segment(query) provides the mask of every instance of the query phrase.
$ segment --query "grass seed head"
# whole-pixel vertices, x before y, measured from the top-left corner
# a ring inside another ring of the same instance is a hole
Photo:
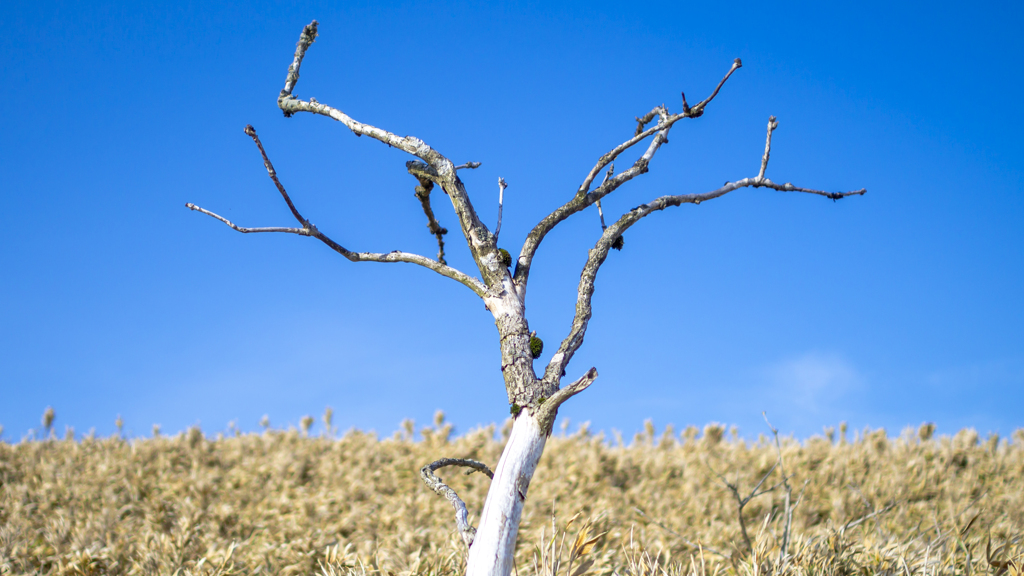
[[[51,407],[47,407],[44,412],[42,419],[42,423],[46,432],[47,436],[49,436],[52,430],[53,423],[55,419],[55,410]]]
[[[311,428],[315,421],[313,417],[309,415],[305,415],[300,420],[300,425],[302,432],[303,436],[308,436]]]
[[[786,519],[784,491],[778,488],[752,499],[743,510],[752,549],[743,545],[735,500],[707,463],[747,495],[778,459],[770,437],[759,443],[723,436],[715,446],[703,441],[612,444],[600,432],[549,437],[523,509],[515,561],[517,576],[650,576],[780,574],[1014,574],[1024,562],[1024,492],[1018,488],[1024,465],[1024,430],[1018,430],[1010,443],[992,436],[980,444],[974,431],[917,442],[913,432],[894,439],[868,430],[857,443],[780,439],[787,475],[793,475],[792,537],[782,558],[780,540]],[[0,443],[0,572],[7,574],[315,574],[355,576],[460,576],[465,573],[465,546],[453,526],[450,503],[425,489],[414,471],[443,455],[460,455],[496,465],[503,447],[492,426],[449,438],[451,424],[442,420],[426,441],[413,441],[411,432],[381,441],[374,435],[353,430],[328,443],[293,430],[205,439],[197,426],[176,437],[123,441],[91,435],[78,441]],[[449,474],[445,479],[477,515],[489,488],[484,475]],[[782,479],[775,469],[760,488],[770,488]],[[683,438],[697,438],[699,429],[690,426]]]
[[[931,440],[934,434],[936,427],[933,422],[925,422],[927,423],[922,423],[918,429],[918,437],[920,441],[925,442]]]

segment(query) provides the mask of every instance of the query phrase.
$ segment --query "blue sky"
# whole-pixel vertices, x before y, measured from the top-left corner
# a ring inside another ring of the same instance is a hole
[[[763,432],[762,409],[781,430],[805,437],[840,421],[890,430],[934,420],[942,434],[967,426],[1007,434],[1024,423],[1024,202],[1022,198],[1021,5],[1013,3],[850,4],[534,4],[404,3],[115,4],[35,2],[6,6],[0,19],[0,63],[8,90],[0,127],[4,209],[0,215],[0,422],[5,441],[20,440],[52,404],[58,427],[109,434],[119,413],[129,434],[148,435],[154,422],[170,433],[194,424],[215,433],[233,420],[248,431],[266,414],[280,428],[332,405],[337,426],[392,432],[405,417],[425,425],[440,407],[461,432],[508,416],[493,318],[466,288],[413,265],[352,264],[311,239],[288,235],[241,235],[183,206],[191,201],[249,227],[293,224],[242,127],[253,123],[300,211],[352,250],[435,252],[401,154],[322,117],[283,118],[275,104],[302,25],[318,18],[321,36],[306,58],[296,95],[334,105],[361,121],[423,139],[455,162],[482,161],[483,166],[462,176],[482,218],[494,223],[498,176],[508,180],[501,244],[515,253],[532,225],[571,196],[598,156],[633,134],[634,118],[662,102],[678,112],[680,90],[693,102],[707,95],[737,56],[745,62],[702,118],[678,124],[646,173],[604,202],[611,217],[659,195],[706,191],[757,173],[768,115],[779,117],[768,177],[832,191],[867,187],[868,195],[839,201],[753,189],[653,215],[629,231],[598,276],[594,319],[569,377],[596,365],[601,378],[560,410],[573,423],[632,434],[649,417],[658,426],[726,422],[748,436]],[[552,352],[569,328],[580,269],[600,230],[597,214],[586,212],[564,223],[542,244],[531,280],[527,317]],[[469,273],[474,270],[443,195],[433,205],[448,234],[449,262]]]

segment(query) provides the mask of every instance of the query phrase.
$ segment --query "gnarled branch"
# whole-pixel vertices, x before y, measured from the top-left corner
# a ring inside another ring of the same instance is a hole
[[[572,215],[587,208],[635,177],[648,171],[648,164],[662,144],[668,142],[668,133],[674,124],[683,118],[695,118],[702,115],[706,106],[712,101],[732,74],[742,66],[740,59],[736,59],[729,70],[716,87],[712,94],[692,108],[684,102],[684,111],[679,114],[670,114],[664,106],[658,106],[641,118],[637,118],[638,125],[634,136],[600,157],[598,161],[590,171],[577,191],[575,197],[552,212],[533,228],[525,241],[518,259],[514,277],[517,289],[524,300],[532,261],[540,244],[548,233],[557,225]],[[597,175],[621,154],[652,135],[655,136],[645,152],[629,169],[611,178],[606,178],[597,189],[590,191],[590,187]],[[656,125],[645,128],[656,116],[659,120]]]
[[[477,471],[485,474],[493,480],[493,472],[483,463],[469,459],[443,458],[421,468],[420,475],[425,484],[439,495],[445,497],[452,505],[455,510],[456,525],[464,542],[468,549],[472,544],[477,530],[468,521],[468,512],[465,504],[453,489],[448,486],[433,473],[440,468],[448,466],[463,466],[471,468],[467,474]]]
[[[402,150],[423,160],[435,172],[434,182],[440,185],[450,198],[474,258],[487,284],[492,286],[500,283],[502,271],[484,261],[484,255],[496,252],[492,235],[480,220],[466,192],[463,184],[456,174],[458,168],[475,168],[479,163],[470,163],[457,167],[447,158],[415,136],[400,136],[374,126],[357,121],[338,109],[318,102],[314,97],[306,101],[296,98],[293,92],[299,76],[299,70],[307,51],[318,35],[318,24],[315,20],[304,28],[287,75],[285,85],[278,98],[278,105],[287,117],[297,112],[307,112],[325,116],[340,122],[358,136],[367,135],[388,145]]]
[[[487,296],[487,288],[479,280],[447,265],[442,261],[435,261],[421,255],[398,251],[386,253],[353,252],[342,246],[318,230],[316,226],[303,217],[298,211],[280,180],[255,130],[251,125],[247,125],[244,132],[251,137],[259,149],[269,176],[282,196],[296,220],[301,224],[301,228],[274,227],[248,228],[238,226],[220,215],[190,203],[185,204],[189,209],[201,212],[221,221],[233,229],[243,233],[276,232],[289,233],[316,238],[349,260],[355,262],[365,261],[382,262],[406,262],[420,265],[459,282],[472,290],[481,297]]]
[[[423,210],[428,220],[427,226],[429,230],[436,238],[439,249],[437,259],[441,264],[446,264],[444,248],[444,240],[443,236],[448,233],[448,230],[440,225],[433,212],[430,201],[430,194],[434,186],[433,181],[428,177],[422,175],[418,175],[410,168],[410,173],[414,175],[420,184],[415,188],[415,195],[420,202]],[[411,164],[418,164],[412,161]]]
[[[581,274],[575,315],[569,333],[563,341],[546,368],[544,380],[556,381],[564,371],[572,357],[582,344],[592,312],[591,303],[596,275],[611,249],[622,233],[643,218],[657,211],[684,204],[699,204],[705,201],[720,197],[735,190],[748,187],[767,188],[784,192],[798,192],[823,196],[833,201],[853,195],[864,195],[867,189],[845,192],[830,192],[799,187],[790,183],[778,184],[763,176],[758,176],[727,183],[718,189],[700,194],[664,196],[637,207],[622,215],[619,220],[605,229],[594,247],[589,252],[588,258]],[[771,133],[778,124],[773,118],[762,163],[762,173],[766,169],[770,148]]]
[[[314,99],[307,101],[300,100],[292,95],[299,78],[299,72],[306,53],[318,36],[318,22],[314,19],[310,24],[304,27],[297,45],[293,60],[288,70],[285,85],[278,97],[278,105],[286,117],[290,117],[297,112],[309,112],[330,117],[342,123],[358,136],[368,135],[390,146],[398,148],[429,161],[427,157],[431,155],[431,148],[417,138],[408,136],[402,137],[376,127],[356,121],[339,110],[319,103]]]

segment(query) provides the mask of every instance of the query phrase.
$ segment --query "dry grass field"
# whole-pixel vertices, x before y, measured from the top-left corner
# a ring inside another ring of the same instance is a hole
[[[782,470],[772,436],[754,442],[737,438],[719,426],[658,431],[648,424],[646,432],[626,441],[588,433],[585,429],[553,436],[529,491],[516,558],[516,572],[523,576],[655,576],[661,574],[1021,574],[1024,548],[1024,429],[1009,439],[981,438],[972,430],[934,439],[928,425],[891,439],[882,431],[859,431],[805,440],[781,439]],[[413,442],[411,423],[387,439],[359,432],[311,436],[295,430],[207,437],[197,430],[149,439],[91,438],[0,443],[0,574],[284,574],[458,575],[466,554],[456,533],[451,505],[422,485],[418,468],[440,457],[469,457],[495,466],[502,447],[493,429],[475,430],[455,439],[440,417]],[[438,472],[478,513],[487,489],[487,477],[446,467]],[[746,497],[767,473],[760,490],[776,488],[748,501],[741,512],[751,545],[741,530],[738,498]],[[780,554],[788,517],[792,522],[786,554]],[[791,491],[791,506],[787,512],[783,468]]]

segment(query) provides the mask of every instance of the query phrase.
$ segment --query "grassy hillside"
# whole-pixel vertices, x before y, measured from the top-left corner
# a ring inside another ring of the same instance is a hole
[[[782,464],[791,488],[791,538],[784,562],[778,557],[787,519],[785,485],[747,502],[741,514],[752,546],[748,547],[741,529],[736,495],[746,497],[764,475],[763,491],[783,480],[773,438],[744,442],[717,426],[656,434],[651,425],[629,443],[580,432],[552,437],[528,494],[516,560],[519,575],[581,574],[635,576],[667,574],[858,574],[1021,573],[1024,529],[1024,429],[1007,441],[965,430],[953,437],[932,438],[929,426],[888,439],[883,431],[863,431],[850,438],[781,439]],[[388,439],[353,431],[337,438],[307,437],[296,430],[207,438],[196,429],[173,437],[128,440],[117,438],[0,443],[0,574],[381,574],[459,574],[466,559],[449,504],[422,485],[418,468],[441,457],[469,457],[495,465],[503,445],[489,428],[450,439],[451,428],[439,420],[419,441],[411,441],[412,425]],[[448,467],[438,472],[478,514],[486,492],[488,478]],[[574,539],[586,525],[588,538],[607,531],[586,554],[567,566]]]

